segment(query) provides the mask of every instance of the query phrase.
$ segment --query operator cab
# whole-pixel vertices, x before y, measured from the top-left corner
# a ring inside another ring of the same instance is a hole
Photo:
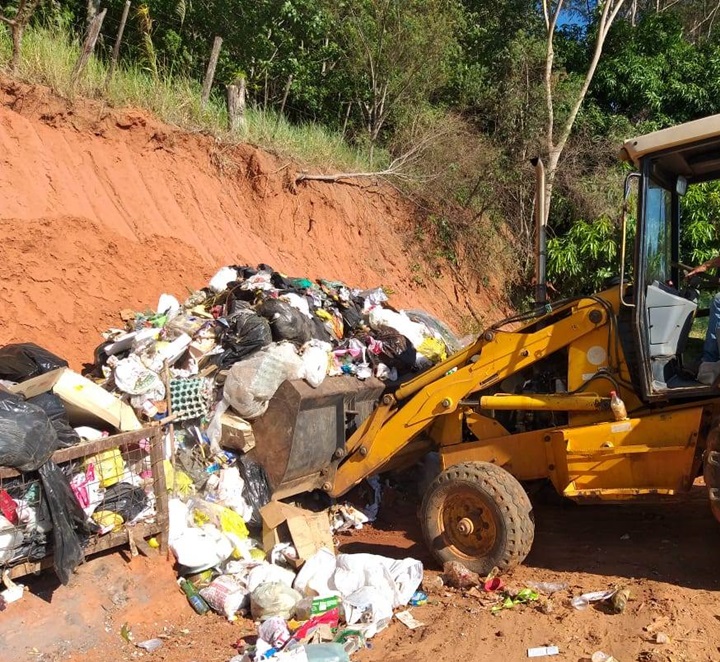
[[[631,343],[637,356],[637,377],[647,400],[717,394],[718,385],[702,383],[697,379],[708,320],[708,306],[714,294],[720,290],[720,280],[710,277],[687,279],[685,274],[696,261],[690,255],[690,219],[683,216],[683,198],[695,187],[720,178],[720,114],[626,141],[622,149],[622,157],[635,165],[639,172],[627,176],[638,180],[638,209],[632,274],[633,286],[625,285],[627,268],[621,264],[621,316],[630,320]],[[623,219],[623,237],[627,229]],[[629,187],[626,183],[626,201]]]

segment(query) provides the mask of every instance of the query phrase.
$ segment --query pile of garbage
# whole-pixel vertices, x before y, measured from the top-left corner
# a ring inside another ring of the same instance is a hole
[[[156,517],[157,484],[148,441],[140,438],[130,445],[111,447],[58,467],[50,459],[57,449],[99,443],[119,432],[153,429],[163,445],[162,469],[169,495],[169,545],[177,560],[180,586],[197,612],[213,610],[231,620],[246,612],[261,623],[256,644],[242,653],[255,659],[285,657],[316,659],[325,644],[349,654],[386,625],[397,608],[407,604],[422,582],[422,564],[412,559],[394,560],[367,554],[334,554],[333,532],[361,526],[376,515],[380,499],[380,481],[370,481],[374,498],[365,513],[346,503],[315,512],[274,500],[263,468],[247,454],[256,445],[252,423],[262,417],[283,381],[303,380],[314,389],[333,376],[375,381],[389,390],[459,350],[459,343],[444,325],[425,313],[392,309],[385,289],[356,290],[340,282],[287,277],[262,264],[255,268],[235,266],[221,268],[205,289],[193,292],[183,301],[163,293],[154,311],[120,311],[126,327],[108,330],[84,376],[69,370],[66,361],[29,342],[0,348],[0,569],[54,552],[56,572],[65,584],[83,557],[83,548],[90,536],[105,535]],[[3,478],[1,467],[13,467],[20,474]]]
[[[460,347],[450,331],[438,321],[423,312],[399,312],[389,307],[387,292],[381,288],[366,290],[352,289],[342,282],[287,277],[262,264],[256,269],[245,267],[223,267],[210,281],[209,286],[190,295],[182,304],[172,295],[162,294],[155,311],[140,313],[123,311],[126,328],[107,331],[106,340],[95,352],[97,375],[106,378],[106,387],[126,399],[142,419],[153,420],[167,415],[169,403],[176,421],[207,418],[220,399],[220,413],[230,407],[238,415],[250,421],[262,415],[279,385],[286,380],[304,379],[315,388],[328,376],[351,375],[363,380],[373,376],[391,385],[439,362]],[[214,421],[209,434],[211,443],[217,442],[219,420]],[[222,395],[215,389],[224,382]]]

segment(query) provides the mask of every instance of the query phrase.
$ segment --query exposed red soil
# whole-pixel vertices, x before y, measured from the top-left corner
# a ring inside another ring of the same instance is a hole
[[[453,268],[425,264],[426,248],[411,241],[415,209],[388,186],[308,183],[295,186],[293,166],[248,145],[224,147],[208,136],[190,134],[160,123],[141,110],[114,110],[99,102],[62,100],[46,90],[0,79],[0,298],[1,308],[0,343],[32,340],[66,357],[76,367],[91,359],[101,331],[119,322],[117,314],[123,308],[143,309],[154,307],[162,291],[180,296],[203,285],[222,264],[267,263],[290,275],[339,279],[358,287],[385,285],[395,292],[391,300],[396,306],[427,309],[459,330],[471,318],[471,310],[496,319],[500,314],[499,299]]]

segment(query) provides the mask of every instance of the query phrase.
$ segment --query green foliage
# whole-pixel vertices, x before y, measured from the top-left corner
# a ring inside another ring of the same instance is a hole
[[[80,52],[79,41],[67,39],[67,33],[53,28],[32,28],[27,31],[23,44],[23,55],[19,76],[26,81],[46,85],[62,96],[105,97],[112,105],[145,107],[165,121],[188,130],[212,133],[231,143],[242,140],[251,142],[308,167],[355,171],[369,169],[365,154],[346,144],[340,135],[314,123],[293,124],[274,111],[250,108],[246,112],[247,128],[243,134],[230,134],[227,130],[227,114],[223,98],[212,95],[209,104],[203,108],[200,101],[200,82],[178,76],[160,76],[157,80],[143,64],[121,65],[106,90],[107,67],[101,60],[91,59],[85,73],[76,86],[72,85],[71,74]],[[0,24],[0,62],[9,58],[11,46],[9,35]],[[381,163],[387,162],[387,155],[382,151],[379,156]]]
[[[593,222],[581,220],[575,222],[568,232],[560,237],[550,238],[547,243],[547,263],[548,279],[562,295],[579,294],[590,294],[601,289],[605,281],[618,273],[618,230],[609,217],[602,217]]]
[[[681,200],[681,213],[683,221],[682,230],[680,241],[681,247],[681,261],[693,265],[698,265],[717,255],[720,251],[720,235],[718,231],[718,225],[720,221],[720,182],[711,182],[696,184],[689,187],[687,193]]]

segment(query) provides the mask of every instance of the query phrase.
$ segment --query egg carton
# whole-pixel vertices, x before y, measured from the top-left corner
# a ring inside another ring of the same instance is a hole
[[[208,379],[196,377],[198,378],[174,379],[170,380],[170,395],[172,411],[178,421],[182,421],[207,416],[211,407],[212,395],[212,385]]]

